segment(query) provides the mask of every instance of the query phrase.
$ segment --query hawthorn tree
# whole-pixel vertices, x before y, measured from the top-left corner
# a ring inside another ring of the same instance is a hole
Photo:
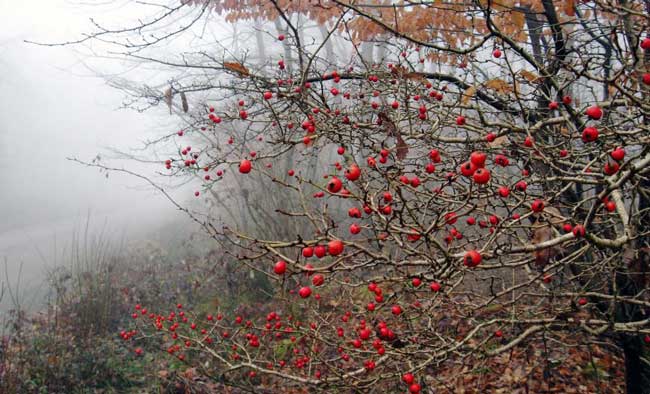
[[[545,361],[536,390],[551,389],[552,350],[582,345],[617,344],[625,356],[626,393],[640,393],[650,382],[646,346],[650,339],[649,299],[646,291],[650,222],[650,100],[650,38],[646,37],[650,1],[496,0],[419,2],[349,1],[244,1],[191,0],[166,4],[152,19],[118,30],[102,27],[75,43],[100,40],[125,49],[122,55],[165,68],[167,79],[156,87],[127,83],[132,105],[165,103],[181,122],[180,128],[146,145],[156,152],[162,176],[201,183],[194,194],[202,202],[188,207],[177,201],[152,176],[142,175],[206,230],[230,259],[271,285],[263,317],[185,311],[181,303],[174,312],[148,311],[138,305],[134,314],[138,330],[122,332],[125,340],[158,334],[171,355],[200,367],[223,385],[304,392],[454,392],[459,386],[436,375],[448,362],[485,362],[520,349],[541,352]],[[216,15],[256,41],[256,56],[199,33]],[[157,57],[159,44],[189,33],[190,49]],[[90,162],[106,170],[125,171]]]

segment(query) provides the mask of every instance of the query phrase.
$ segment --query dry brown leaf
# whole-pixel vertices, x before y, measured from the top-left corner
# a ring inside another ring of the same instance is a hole
[[[500,136],[494,139],[496,140],[493,141],[488,143],[492,147],[501,147],[508,144],[510,142],[509,141],[508,137],[504,135],[505,136]]]
[[[403,137],[399,136],[397,137],[396,152],[396,156],[398,160],[402,160],[405,159],[408,153],[408,146],[402,138]]]
[[[242,76],[249,76],[250,74],[249,70],[243,65],[241,63],[235,62],[224,62],[224,68],[231,71],[235,72],[241,75]]]
[[[471,86],[463,92],[463,97],[462,95],[461,103],[464,105],[468,104],[469,102],[476,93],[477,90],[475,86]]]
[[[498,92],[503,93],[509,93],[513,92],[513,86],[508,83],[507,82],[500,79],[493,79],[485,82],[484,85],[487,88],[495,90]]]
[[[526,70],[521,70],[519,73],[522,77],[532,83],[539,83],[542,81],[541,77],[534,73]]]
[[[575,7],[574,0],[565,0],[564,7],[564,11],[566,15],[571,16],[575,16],[575,12],[574,5]]]
[[[181,92],[180,94],[182,106],[183,112],[187,113],[189,109],[187,98],[184,92]]]
[[[427,78],[425,77],[421,74],[417,72],[411,72],[404,75],[404,78],[408,79],[413,80],[419,81],[424,83],[428,82]]]
[[[187,379],[193,379],[196,375],[197,377],[197,372],[196,368],[189,368],[185,370],[184,375]]]
[[[520,29],[520,30],[524,28],[525,20],[525,16],[523,12],[514,11],[510,14],[511,16],[511,21],[514,26],[518,29]]]
[[[172,104],[173,94],[171,86],[164,91],[164,99],[169,109],[170,113],[170,116],[172,113]]]
[[[379,112],[378,117],[380,118],[388,136],[394,136],[396,139],[396,156],[398,160],[403,160],[406,156],[408,152],[408,146],[401,136],[401,134],[394,121],[384,112]]]

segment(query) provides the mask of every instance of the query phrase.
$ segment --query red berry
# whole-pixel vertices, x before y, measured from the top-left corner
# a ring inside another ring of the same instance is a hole
[[[338,240],[333,240],[328,243],[328,251],[331,256],[335,256],[340,255],[343,251],[344,249],[344,245],[342,241]]]
[[[461,174],[466,177],[470,177],[473,176],[477,169],[477,167],[471,161],[467,161],[461,165],[460,170]]]
[[[486,158],[487,160],[487,155],[484,153],[474,151],[476,152],[472,152],[470,156],[470,160],[476,167],[481,168],[485,166]]]
[[[420,393],[421,387],[419,384],[415,383],[414,383],[410,385],[409,388],[410,393],[415,394],[416,394]]]
[[[286,271],[287,265],[285,261],[279,260],[274,266],[274,272],[279,275],[283,275]]]
[[[325,246],[321,245],[317,245],[314,249],[314,254],[315,254],[317,258],[321,258],[325,256],[327,252],[327,250]]]
[[[252,163],[248,160],[247,159],[243,159],[240,163],[239,168],[239,172],[245,174],[249,173],[250,172],[252,167]]]
[[[470,251],[466,252],[464,258],[464,265],[468,267],[473,267],[477,266],[481,263],[482,259],[481,255],[478,251],[474,250]]]
[[[650,50],[650,38],[644,38],[640,43],[640,47],[645,50]]]
[[[543,211],[545,206],[544,202],[542,200],[536,199],[531,205],[531,210],[534,212],[538,213]]]
[[[330,193],[337,193],[341,190],[343,186],[341,181],[338,177],[334,177],[327,183],[327,188]]]
[[[586,127],[583,131],[582,135],[582,139],[585,143],[597,141],[599,134],[598,130],[594,127]]]
[[[524,141],[524,146],[528,147],[532,147],[534,144],[534,140],[531,136],[527,136]]]
[[[583,225],[576,225],[573,229],[572,231],[575,237],[578,238],[584,237],[586,231]]]
[[[307,298],[311,295],[312,291],[310,287],[306,286],[303,287],[299,289],[299,294],[301,298]]]
[[[434,282],[432,283],[431,283],[430,287],[433,292],[437,292],[440,291],[441,287],[441,286],[438,282]]]
[[[478,184],[485,184],[489,182],[490,178],[490,171],[484,168],[479,168],[474,172],[473,177],[474,181]]]
[[[611,152],[610,155],[613,159],[617,161],[621,161],[624,159],[625,155],[625,150],[623,149],[624,148],[618,147]]]
[[[353,181],[358,180],[361,174],[361,171],[359,167],[355,165],[353,165],[345,172],[345,176],[348,180]]]
[[[354,207],[352,208],[350,208],[348,212],[349,217],[356,218],[361,218],[361,212],[358,208]]]
[[[302,249],[302,253],[303,257],[307,258],[312,257],[314,253],[314,249],[311,247],[306,247]]]
[[[619,171],[620,165],[616,162],[608,162],[604,165],[604,169],[603,170],[606,175],[612,175]]]
[[[502,54],[500,50],[499,49],[495,49],[493,52],[493,56],[496,58],[500,58]]]
[[[312,279],[312,284],[317,287],[322,285],[324,282],[324,276],[320,274],[316,274]]]
[[[603,112],[601,108],[597,106],[591,106],[586,109],[585,113],[588,117],[592,119],[597,120],[601,119]]]
[[[518,191],[525,192],[527,188],[527,184],[526,181],[522,181],[524,180],[517,182],[515,185],[515,187]]]

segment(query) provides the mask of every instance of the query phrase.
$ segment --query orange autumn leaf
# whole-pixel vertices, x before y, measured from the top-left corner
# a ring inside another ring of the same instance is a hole
[[[521,70],[519,73],[523,78],[532,83],[540,83],[542,78],[538,75],[532,72],[525,70]]]
[[[564,13],[568,16],[575,16],[575,12],[574,5],[575,7],[574,0],[565,0],[564,7]]]
[[[473,97],[476,93],[477,90],[475,86],[471,86],[463,92],[463,97],[462,95],[461,103],[465,105],[469,103],[469,102]]]
[[[499,79],[493,79],[486,81],[484,84],[485,87],[496,91],[500,93],[509,93],[513,92],[513,88],[510,84],[503,80]]]
[[[235,62],[224,62],[224,68],[231,71],[235,72],[241,75],[242,76],[249,76],[250,74],[249,70],[243,65],[241,63]]]

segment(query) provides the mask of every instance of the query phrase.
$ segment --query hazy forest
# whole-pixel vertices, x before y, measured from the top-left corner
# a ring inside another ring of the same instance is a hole
[[[42,0],[22,3],[0,0],[0,223],[0,394],[51,393],[271,394],[344,393],[464,394],[598,393],[650,394],[650,0]]]

